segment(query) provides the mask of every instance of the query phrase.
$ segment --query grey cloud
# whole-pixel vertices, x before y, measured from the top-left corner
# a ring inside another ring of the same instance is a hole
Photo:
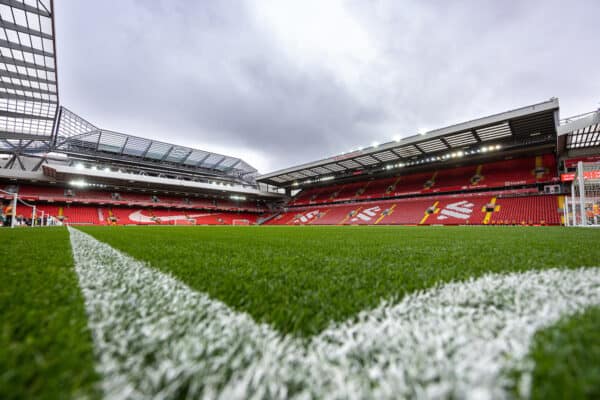
[[[600,30],[595,20],[600,10],[600,3],[593,1],[556,2],[552,1],[518,2],[474,1],[452,2],[406,2],[388,1],[347,3],[349,13],[365,29],[379,56],[364,67],[358,79],[349,82],[339,78],[334,70],[318,63],[300,64],[255,16],[253,2],[141,1],[132,0],[91,2],[71,0],[56,4],[61,98],[63,103],[98,125],[120,131],[191,145],[213,144],[243,153],[247,150],[263,155],[265,168],[276,169],[345,151],[360,145],[390,140],[394,135],[412,135],[420,128],[433,128],[559,96],[565,116],[598,107],[600,83],[597,72],[600,56],[595,49]]]

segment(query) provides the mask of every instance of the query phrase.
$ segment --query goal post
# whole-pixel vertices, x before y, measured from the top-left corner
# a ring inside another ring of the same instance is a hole
[[[196,225],[197,222],[195,218],[187,218],[185,219],[174,219],[172,223],[174,225]]]
[[[565,225],[571,226],[594,227],[600,227],[600,163],[585,163],[581,161],[577,164],[575,176],[571,184],[571,195],[566,197],[565,206]]]

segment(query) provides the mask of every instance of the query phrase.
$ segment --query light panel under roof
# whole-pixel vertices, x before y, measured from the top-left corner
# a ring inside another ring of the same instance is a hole
[[[448,145],[447,147],[440,139],[434,139],[425,142],[419,143],[417,146],[422,150],[428,153],[433,152],[435,152],[448,149]]]
[[[357,157],[356,160],[357,161],[361,164],[368,165],[378,164],[380,161],[375,158],[371,156],[365,156],[361,157]]]
[[[345,169],[345,168],[337,164],[333,163],[334,164],[328,164],[324,166],[326,168],[330,170],[335,172],[344,171]],[[340,164],[344,165],[341,163],[340,163]]]
[[[513,135],[512,134],[509,124],[506,122],[504,123],[484,128],[476,129],[477,134],[483,141],[487,141],[501,138]]]
[[[391,151],[386,151],[384,152],[377,153],[372,155],[379,160],[384,162],[387,161],[397,160],[400,157]]]
[[[453,135],[446,136],[445,139],[451,147],[460,147],[472,144],[479,142],[478,141],[470,130],[466,132],[460,133]]]
[[[578,129],[574,131],[567,136],[567,140],[566,145],[567,149],[585,148],[592,147],[600,146],[600,123],[596,123],[583,128]]]
[[[360,167],[362,165],[353,160],[349,159],[349,160],[340,161],[339,164],[347,168],[352,169]]]
[[[313,168],[310,170],[317,174],[326,174],[331,172],[331,171],[321,166]]]
[[[393,151],[398,154],[402,157],[406,158],[422,154],[422,152],[413,145],[409,145],[411,146],[406,146],[398,148],[394,148]]]
[[[0,137],[26,137],[23,135],[49,137],[53,134],[55,117],[58,105],[58,92],[53,21],[53,7],[52,0],[21,1],[13,0],[0,1]]]

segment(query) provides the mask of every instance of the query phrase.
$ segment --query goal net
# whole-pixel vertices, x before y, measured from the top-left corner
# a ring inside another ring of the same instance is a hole
[[[573,226],[600,227],[600,163],[587,163],[579,162],[577,166],[575,177],[571,185],[571,195],[566,198],[565,207],[565,224]]]
[[[192,218],[187,218],[185,219],[175,219],[173,222],[174,225],[196,225],[196,219]]]
[[[232,225],[250,225],[250,221],[247,219],[233,219],[232,221]]]

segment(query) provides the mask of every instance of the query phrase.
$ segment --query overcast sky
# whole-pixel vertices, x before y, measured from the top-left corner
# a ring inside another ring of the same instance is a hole
[[[240,157],[264,173],[401,137],[549,99],[559,96],[562,117],[589,111],[600,107],[599,1],[416,1],[258,0],[254,1],[166,0],[62,0],[55,3],[60,96],[62,104],[102,128],[157,139]]]

